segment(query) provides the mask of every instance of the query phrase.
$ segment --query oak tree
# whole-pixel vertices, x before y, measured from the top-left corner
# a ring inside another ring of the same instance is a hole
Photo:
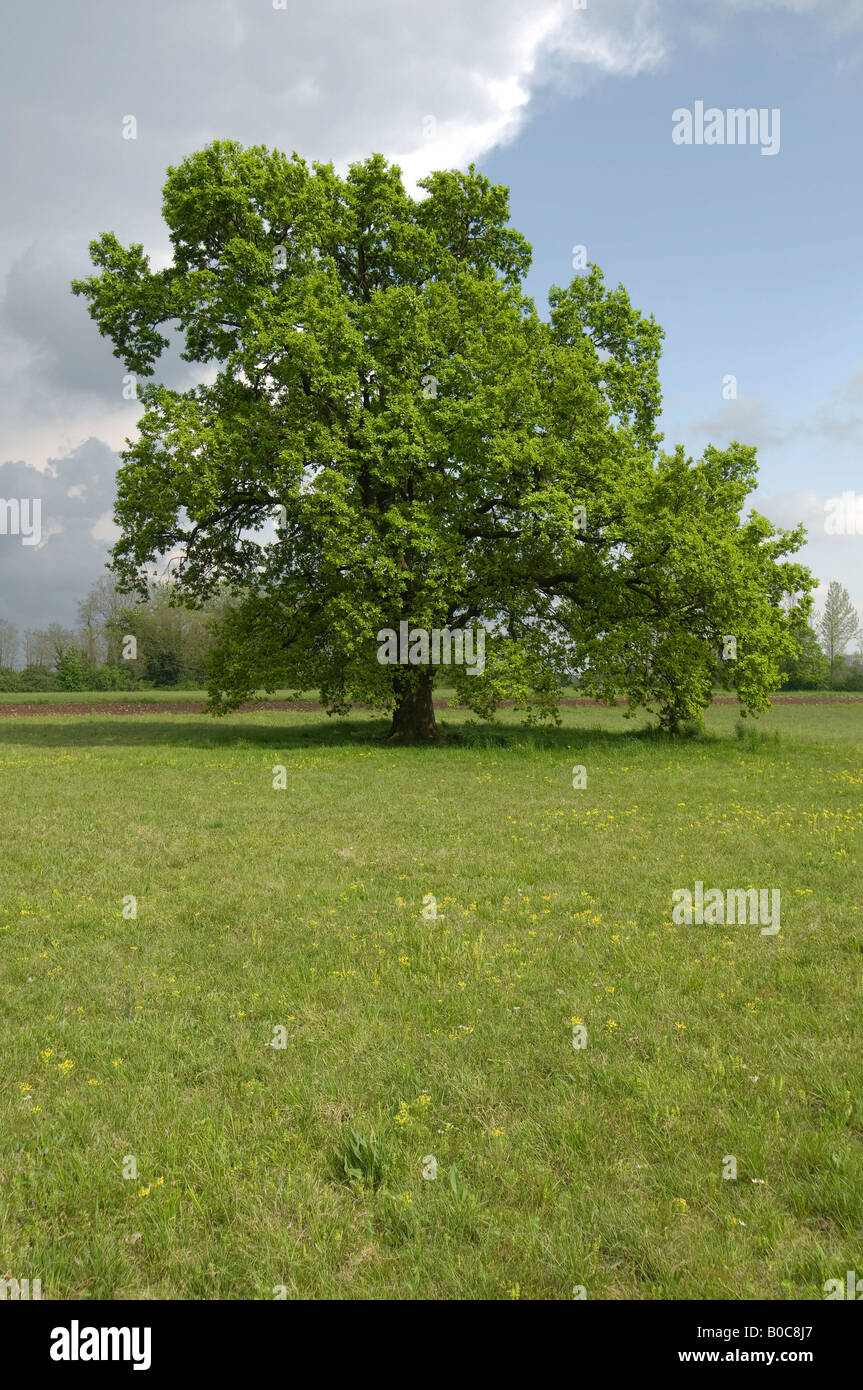
[[[736,443],[693,460],[660,448],[660,326],[634,309],[624,288],[608,289],[598,268],[550,292],[546,319],[523,291],[531,247],[509,224],[508,193],[471,169],[430,174],[419,200],[407,196],[398,169],[376,154],[339,177],[329,165],[217,141],[168,171],[162,204],[173,250],[170,265],[154,270],[139,243],[124,247],[111,232],[90,244],[96,275],[73,284],[129,371],[148,378],[174,334],[202,380],[183,392],[152,380],[141,387],[143,415],[119,473],[113,565],[122,582],[145,589],[150,566],[166,553],[180,556],[173,572],[177,595],[192,606],[226,592],[231,601],[210,671],[210,706],[223,712],[261,689],[315,687],[329,712],[343,712],[357,701],[392,710],[392,738],[435,739],[434,664],[381,664],[378,631],[482,628],[486,634],[485,669],[446,668],[459,699],[485,718],[509,697],[533,719],[555,717],[562,689],[577,674],[588,693],[654,709],[668,729],[701,712],[719,675],[750,711],[765,708],[793,642],[783,596],[802,602],[812,584],[807,570],[789,560],[804,534],[778,532],[759,515],[740,516],[756,478],[755,451]],[[736,637],[736,658],[722,662],[729,634]]]

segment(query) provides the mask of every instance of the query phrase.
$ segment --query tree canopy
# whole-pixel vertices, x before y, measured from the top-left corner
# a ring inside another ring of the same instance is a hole
[[[550,292],[547,321],[523,291],[531,247],[509,224],[508,193],[473,169],[432,173],[419,200],[407,196],[398,169],[376,154],[339,177],[329,165],[217,141],[168,170],[162,206],[173,249],[172,264],[154,271],[139,243],[124,248],[110,231],[90,244],[97,275],[72,284],[128,369],[147,378],[176,333],[187,361],[200,365],[201,383],[181,392],[154,381],[141,385],[142,417],[118,476],[116,571],[124,584],[146,587],[148,567],[167,553],[181,556],[172,573],[180,599],[193,606],[227,591],[231,600],[210,672],[210,707],[224,712],[260,689],[316,687],[329,711],[344,712],[355,700],[393,710],[393,737],[435,737],[432,665],[381,664],[378,631],[481,628],[486,634],[485,669],[446,668],[459,699],[485,718],[509,697],[532,718],[554,718],[562,688],[577,673],[586,693],[653,709],[672,730],[705,708],[718,675],[752,712],[765,708],[794,644],[794,616],[808,611],[811,575],[791,557],[805,533],[777,531],[759,514],[741,515],[756,478],[755,449],[736,443],[690,460],[682,447],[661,450],[659,362],[663,331],[595,268]]]

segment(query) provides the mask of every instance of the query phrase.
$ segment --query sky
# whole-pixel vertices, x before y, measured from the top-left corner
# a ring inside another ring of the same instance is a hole
[[[124,397],[124,370],[68,283],[91,272],[87,243],[106,230],[143,245],[156,266],[167,263],[169,244],[159,207],[166,168],[217,137],[265,145],[346,167],[376,150],[401,165],[409,190],[431,169],[476,166],[510,191],[512,222],[534,246],[527,288],[544,316],[550,287],[570,282],[579,258],[600,266],[609,284],[624,283],[636,307],[655,316],[666,332],[662,372],[665,448],[682,443],[691,456],[734,439],[758,446],[760,474],[752,505],[782,527],[805,523],[809,539],[801,557],[819,577],[816,606],[833,579],[847,587],[863,619],[863,480],[863,376],[860,141],[863,82],[863,0],[462,0],[151,0],[144,6],[108,0],[47,0],[8,11],[0,60],[3,210],[0,214],[0,498],[41,500],[41,537],[0,533],[0,615],[23,630],[76,622],[77,604],[102,572],[116,530],[112,516],[119,452],[134,435],[138,406]],[[760,122],[739,141],[727,110],[755,108]],[[192,383],[176,357],[158,375],[173,387]]]

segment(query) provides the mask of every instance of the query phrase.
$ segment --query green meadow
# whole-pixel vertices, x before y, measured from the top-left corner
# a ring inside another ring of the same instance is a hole
[[[573,1299],[822,1299],[824,1281],[863,1269],[863,1039],[861,1030],[863,771],[863,702],[780,705],[756,722],[714,706],[702,734],[674,741],[613,709],[567,708],[560,729],[525,730],[510,711],[490,730],[457,710],[440,710],[441,746],[389,748],[382,718],[260,711],[223,718],[165,712],[0,718],[0,1030],[0,1276],[41,1279],[44,1299]],[[781,889],[781,932],[770,938],[756,926],[674,925],[671,894],[693,884]]]

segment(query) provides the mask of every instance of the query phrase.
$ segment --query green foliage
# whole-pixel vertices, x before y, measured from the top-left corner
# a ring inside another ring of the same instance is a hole
[[[41,665],[32,665],[20,671],[0,667],[0,691],[30,693],[70,690],[95,692],[134,689],[137,683],[134,673],[122,667],[105,664],[88,667],[82,665],[79,654],[77,669],[73,657],[67,660],[61,673],[59,665],[55,672]]]
[[[133,673],[136,679],[147,681],[156,687],[201,688],[204,684],[214,640],[213,628],[223,605],[219,599],[208,600],[201,609],[191,610],[178,605],[175,587],[170,583],[150,584],[145,596],[139,602],[126,604],[111,618],[110,627],[113,647],[122,654],[123,640],[130,635],[136,639],[137,649],[135,658],[123,659],[121,655],[118,664]]]
[[[85,688],[92,691],[131,690],[135,689],[138,683],[135,673],[128,668],[127,664],[120,665],[112,664],[101,664],[88,668],[85,673],[86,681]]]
[[[830,665],[821,647],[818,637],[804,614],[798,613],[792,621],[792,634],[796,649],[787,656],[782,666],[783,680],[782,688],[790,690],[826,690],[830,684]]]
[[[857,692],[863,690],[863,668],[859,665],[852,665],[846,668],[846,673],[840,684],[840,688],[850,691]]]
[[[56,675],[45,666],[37,664],[29,664],[20,673],[20,685],[16,688],[28,692],[38,692],[55,690],[59,688]]]
[[[344,712],[356,701],[430,711],[433,670],[381,665],[375,636],[382,628],[486,628],[487,664],[481,676],[452,668],[458,697],[483,719],[511,698],[530,720],[555,722],[561,689],[577,674],[586,693],[654,710],[669,731],[701,716],[717,676],[752,710],[764,710],[795,644],[783,597],[803,612],[813,579],[788,559],[802,544],[804,531],[779,532],[757,513],[739,519],[756,481],[755,450],[735,442],[698,460],[660,450],[659,325],[633,308],[624,288],[608,289],[598,269],[550,292],[547,323],[522,291],[531,248],[508,224],[508,193],[471,169],[430,174],[420,203],[407,197],[397,168],[375,155],[338,178],[331,166],[218,140],[168,171],[163,207],[173,247],[172,265],[153,272],[139,244],[126,249],[109,233],[90,245],[97,274],[72,286],[129,369],[150,376],[175,324],[187,360],[216,370],[213,382],[180,392],[156,383],[145,386],[138,441],[127,449],[118,479],[116,572],[146,593],[149,568],[158,557],[177,552],[176,598],[194,606],[229,591],[232,600],[209,671],[210,707],[224,713],[259,689],[316,687],[330,712]],[[728,634],[738,641],[736,660],[719,657]]]
[[[679,728],[679,733],[681,737],[691,740],[696,740],[705,737],[706,733],[706,727],[702,718],[691,718],[684,721]]]
[[[766,746],[774,747],[781,742],[781,735],[776,731],[766,732],[758,728],[756,721],[743,718],[735,723],[735,734],[739,742],[747,752],[754,752]]]
[[[373,1131],[368,1138],[351,1128],[346,1141],[337,1151],[336,1160],[339,1170],[348,1181],[360,1183],[371,1189],[379,1187],[383,1182],[389,1166],[389,1158],[387,1152]]]
[[[87,680],[81,660],[80,654],[75,647],[70,646],[61,655],[56,664],[56,676],[59,689],[67,691],[79,691],[87,688]]]

